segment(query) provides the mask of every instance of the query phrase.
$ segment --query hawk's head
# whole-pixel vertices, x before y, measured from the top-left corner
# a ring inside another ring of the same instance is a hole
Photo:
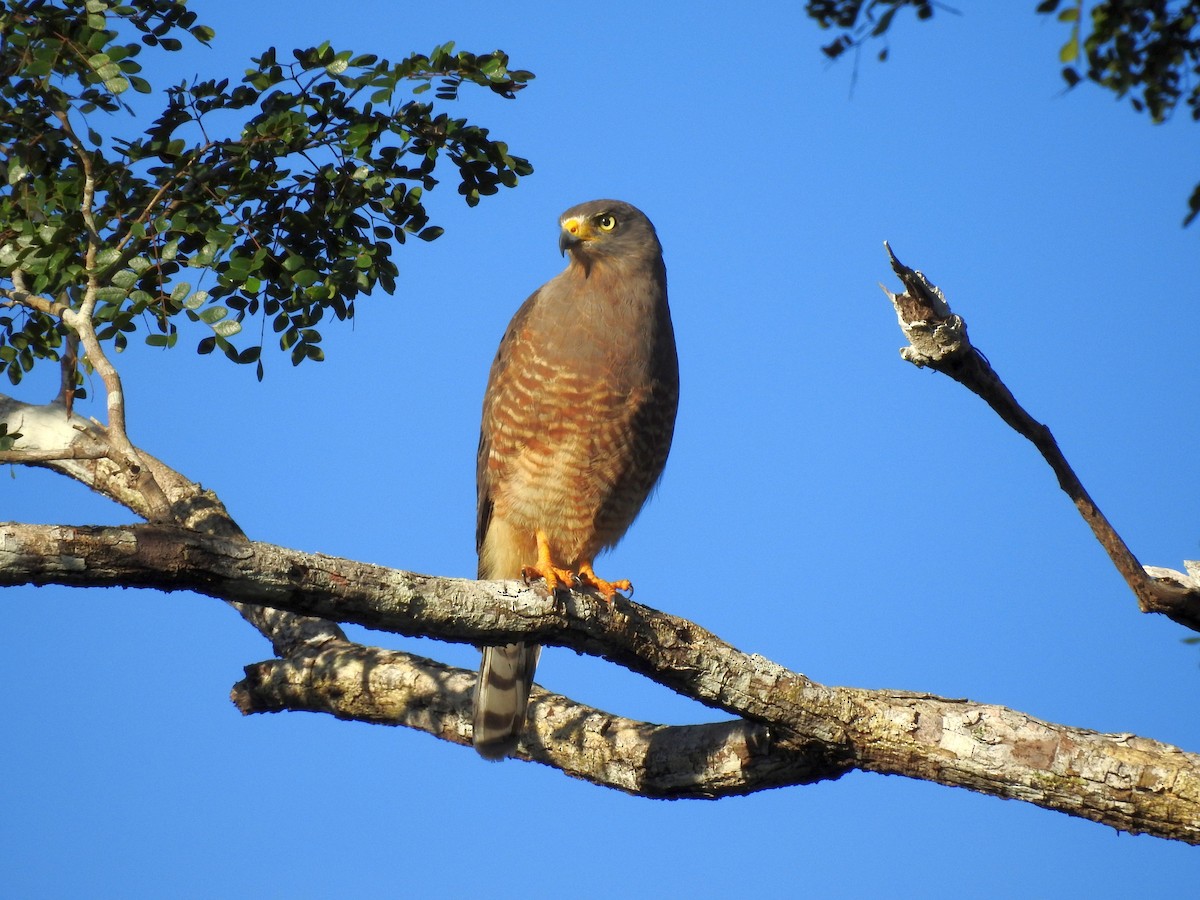
[[[608,258],[658,260],[661,256],[661,247],[652,224],[640,210],[625,202],[613,200],[594,200],[573,207],[562,214],[560,222],[559,248],[564,254],[569,251],[574,259],[590,262]]]

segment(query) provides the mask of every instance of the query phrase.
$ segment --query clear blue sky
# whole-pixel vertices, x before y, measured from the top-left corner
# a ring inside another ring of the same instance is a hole
[[[1197,168],[1197,126],[1184,120],[1156,128],[1098,89],[1063,95],[1056,54],[1065,32],[1021,4],[969,4],[929,26],[898,25],[889,61],[827,64],[799,3],[756,4],[748,14],[685,3],[546,4],[535,11],[496,3],[193,3],[217,34],[215,48],[172,56],[172,77],[237,75],[256,51],[321,43],[395,57],[452,39],[476,53],[500,47],[539,77],[514,103],[475,91],[460,105],[537,167],[522,185],[469,211],[449,186],[428,199],[445,237],[401,250],[398,294],[361,301],[355,325],[326,328],[328,362],[298,369],[273,356],[264,385],[219,359],[139,348],[124,354],[132,436],[143,447],[218,492],[252,538],[435,574],[473,573],[474,462],[481,391],[502,326],[527,294],[558,271],[557,213],[596,196],[628,199],[651,215],[665,247],[684,391],[673,453],[658,496],[599,572],[635,581],[639,601],[696,620],[731,642],[831,684],[918,690],[1006,705],[1039,717],[1101,731],[1132,732],[1200,751],[1200,653],[1172,623],[1144,615],[1034,451],[958,385],[900,361],[901,336],[878,281],[893,286],[881,241],[941,286],[1001,375],[1034,415],[1049,424],[1080,476],[1144,563],[1172,566],[1200,554],[1200,499],[1194,468],[1200,227],[1179,228]],[[226,697],[242,666],[270,656],[269,646],[222,603],[189,595],[52,588],[7,591],[0,677],[7,686],[0,768],[0,891],[11,897],[483,896],[653,896],[1184,896],[1197,887],[1197,850],[958,790],[872,774],[712,803],[635,800],[520,761],[495,764],[423,734],[299,714],[242,718]],[[538,673],[546,687],[627,716],[678,723],[713,720],[716,714],[605,663],[550,649]],[[72,523],[127,522],[129,515],[60,478],[22,468],[4,476],[2,519]],[[358,636],[474,668],[474,650],[363,633]],[[54,394],[49,371],[17,395],[39,403]]]

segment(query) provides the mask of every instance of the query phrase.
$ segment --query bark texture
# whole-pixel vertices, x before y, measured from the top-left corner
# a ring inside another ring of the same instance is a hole
[[[1137,736],[1104,734],[1047,722],[1003,707],[910,692],[862,690],[822,685],[759,656],[741,652],[698,625],[621,598],[611,608],[590,596],[571,593],[566,603],[555,604],[539,589],[515,583],[438,578],[237,539],[204,536],[175,526],[78,527],[0,525],[0,584],[120,585],[182,590],[390,631],[474,643],[532,640],[602,656],[738,719],[714,725],[666,726],[631,721],[540,690],[535,691],[522,756],[599,784],[655,797],[714,797],[838,777],[853,769],[913,777],[1032,803],[1128,830],[1200,844],[1200,756]],[[468,744],[473,674],[410,655],[331,639],[301,648],[289,658],[251,665],[232,695],[244,713],[302,709],[371,722],[406,725],[455,743]]]

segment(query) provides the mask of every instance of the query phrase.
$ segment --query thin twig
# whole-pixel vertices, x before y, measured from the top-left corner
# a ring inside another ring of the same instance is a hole
[[[152,519],[161,521],[170,518],[170,506],[164,493],[142,461],[127,434],[124,392],[120,375],[104,353],[95,331],[93,319],[101,286],[96,261],[102,240],[95,227],[93,212],[95,187],[92,157],[75,133],[64,110],[55,110],[54,114],[78,158],[84,178],[81,211],[87,233],[87,247],[85,253],[86,283],[82,302],[78,311],[69,307],[62,310],[61,318],[78,336],[91,366],[100,376],[106,387],[107,428],[122,459],[113,461],[124,464],[154,512]]]
[[[69,331],[64,338],[65,348],[60,360],[60,390],[54,401],[62,404],[69,419],[73,411],[73,405],[77,390],[76,383],[78,368],[78,351],[79,339],[76,333]]]

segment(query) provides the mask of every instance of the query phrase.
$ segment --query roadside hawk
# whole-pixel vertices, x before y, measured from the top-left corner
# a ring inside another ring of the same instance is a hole
[[[632,589],[628,581],[605,581],[592,570],[596,554],[618,543],[641,509],[665,467],[678,405],[678,366],[661,247],[652,224],[642,212],[625,202],[599,199],[570,208],[560,218],[559,249],[570,257],[566,269],[531,295],[511,319],[493,363],[484,397],[477,465],[477,546],[479,579],[541,578],[552,592],[561,586],[596,590],[610,603],[618,590]],[[484,649],[475,698],[473,745],[484,758],[502,759],[516,747],[522,729],[540,647],[521,643]]]

